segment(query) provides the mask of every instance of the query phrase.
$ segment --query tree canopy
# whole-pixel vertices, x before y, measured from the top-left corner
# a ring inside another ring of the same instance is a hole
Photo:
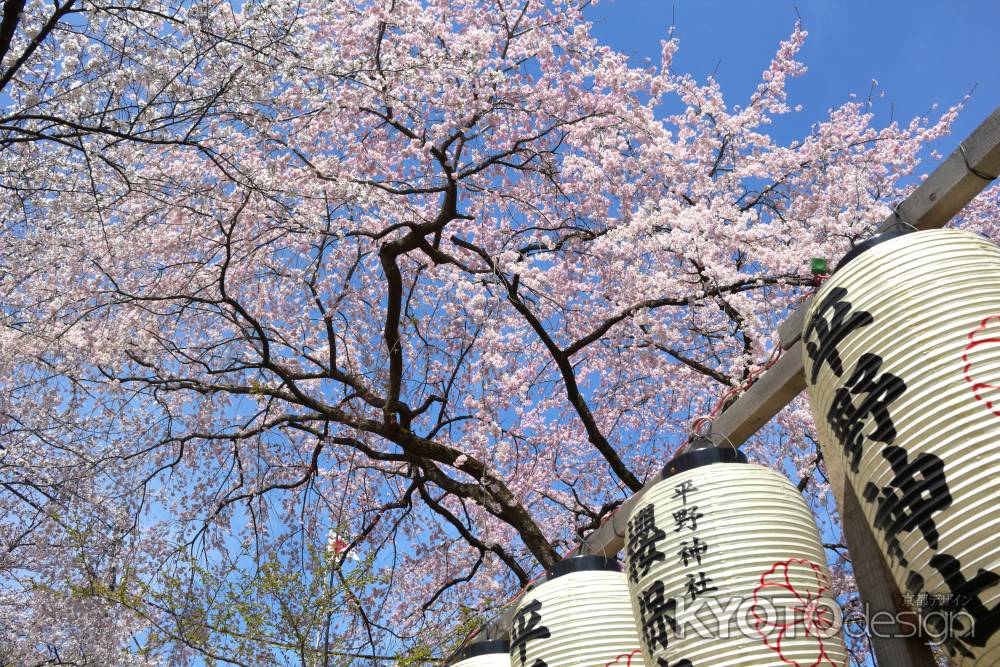
[[[773,357],[776,325],[812,286],[809,258],[841,256],[914,187],[930,142],[946,134],[961,104],[935,115],[876,127],[871,101],[848,99],[792,143],[775,140],[770,126],[798,110],[785,94],[789,79],[806,73],[797,56],[807,32],[795,24],[748,100],[728,101],[715,79],[698,80],[671,67],[679,42],[665,30],[660,63],[637,63],[597,41],[577,0],[307,0],[280,2],[30,0],[5,2],[0,33],[0,184],[4,190],[0,266],[0,654],[2,664],[328,664],[433,661],[604,520],[689,438],[692,421]],[[802,398],[748,445],[752,458],[793,475],[830,531],[836,531]],[[977,199],[959,223],[995,237],[996,192]],[[841,592],[850,596],[849,562],[835,541],[830,552]]]

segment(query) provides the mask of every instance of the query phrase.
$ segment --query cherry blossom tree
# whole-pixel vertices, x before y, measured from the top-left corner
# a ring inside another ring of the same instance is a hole
[[[786,97],[787,81],[806,72],[796,58],[807,32],[795,24],[748,100],[727,101],[718,83],[677,72],[670,64],[679,44],[665,29],[660,63],[636,63],[595,40],[580,2],[565,0],[305,0],[297,3],[131,0],[113,6],[85,0],[6,2],[0,27],[4,233],[0,243],[0,517],[0,645],[4,664],[336,664],[433,662],[611,514],[689,438],[692,421],[773,357],[776,324],[811,287],[809,257],[837,257],[871,230],[914,185],[929,143],[946,134],[959,109],[876,128],[871,102],[849,99],[791,144],[774,140],[768,127],[797,110]],[[755,460],[797,474],[820,519],[836,530],[805,404],[800,399],[746,447]],[[986,193],[965,216],[969,227],[993,236],[997,197]],[[832,543],[837,587],[850,596],[849,559]]]

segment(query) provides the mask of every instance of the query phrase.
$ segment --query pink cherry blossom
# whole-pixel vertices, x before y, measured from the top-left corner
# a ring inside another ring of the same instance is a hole
[[[876,127],[873,107],[853,99],[831,110],[797,141],[777,141],[771,128],[797,109],[785,86],[807,70],[797,57],[808,35],[799,24],[780,45],[748,99],[729,99],[715,79],[698,80],[672,64],[681,42],[665,32],[660,62],[641,66],[595,40],[581,4],[565,0],[307,0],[295,3],[131,0],[111,6],[83,0],[26,1],[1,58],[3,233],[0,237],[0,655],[9,663],[164,664],[337,664],[437,659],[603,521],[688,439],[692,422],[773,357],[776,326],[812,287],[810,257],[836,258],[875,228],[927,170],[927,145],[946,135],[962,104],[935,115]],[[746,446],[754,460],[798,473],[825,532],[840,533],[816,456],[808,410],[801,397]],[[955,222],[995,238],[997,195],[990,189]],[[833,562],[836,593],[851,595],[850,571],[844,558]]]

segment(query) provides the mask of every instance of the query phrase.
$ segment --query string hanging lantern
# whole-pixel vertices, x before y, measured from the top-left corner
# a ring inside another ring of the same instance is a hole
[[[810,510],[795,487],[784,475],[748,462],[744,454],[734,449],[707,448],[692,450],[675,458],[664,470],[664,478],[645,493],[629,515],[625,541],[627,577],[646,664],[676,667],[748,667],[758,665],[798,664],[813,667],[843,667],[847,657],[839,632],[839,608],[834,599],[824,550]]]
[[[456,652],[447,663],[447,667],[510,667],[510,660],[509,653],[510,645],[507,640],[490,640],[476,642],[468,645]]]
[[[806,316],[803,334],[805,376],[819,438],[830,453],[837,452],[899,588],[920,613],[927,633],[942,642],[952,660],[963,667],[1000,664],[1000,519],[995,510],[1000,493],[1000,263],[1000,247],[969,232],[949,229],[877,236],[848,254],[815,296]]]
[[[517,606],[510,631],[510,666],[517,667],[642,667],[639,640],[633,617],[628,587],[620,565],[615,560],[601,556],[588,555],[564,559],[551,568],[543,582],[527,590]]]

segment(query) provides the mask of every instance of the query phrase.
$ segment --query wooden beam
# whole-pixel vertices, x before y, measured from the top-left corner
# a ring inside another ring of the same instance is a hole
[[[787,350],[800,339],[804,324],[805,315],[812,301],[812,295],[810,295],[778,326],[779,344],[783,350]]]
[[[776,364],[762,375],[758,381],[739,397],[735,403],[721,413],[711,426],[710,438],[717,444],[731,443],[734,447],[739,447],[769,421],[800,393],[806,388],[802,358],[802,342],[797,340],[779,359]]]
[[[879,233],[904,224],[921,230],[942,227],[1000,174],[1000,111],[1000,106],[878,226]],[[778,330],[780,347],[785,351],[781,359],[714,421],[711,432],[713,439],[723,440],[738,448],[805,388],[800,337],[809,303],[808,299],[787,317]],[[836,453],[824,454],[824,461],[838,509],[860,594],[872,613],[905,611],[900,594],[866,521],[843,519],[864,516],[856,495],[839,465]],[[631,510],[649,488],[663,478],[658,474],[635,494],[627,499],[605,523],[589,535],[581,546],[581,553],[615,556],[623,549],[626,521]],[[871,636],[879,667],[934,667],[936,663],[928,646],[919,639],[894,636]],[[504,636],[511,621],[512,607],[485,625],[479,635],[489,639]]]

